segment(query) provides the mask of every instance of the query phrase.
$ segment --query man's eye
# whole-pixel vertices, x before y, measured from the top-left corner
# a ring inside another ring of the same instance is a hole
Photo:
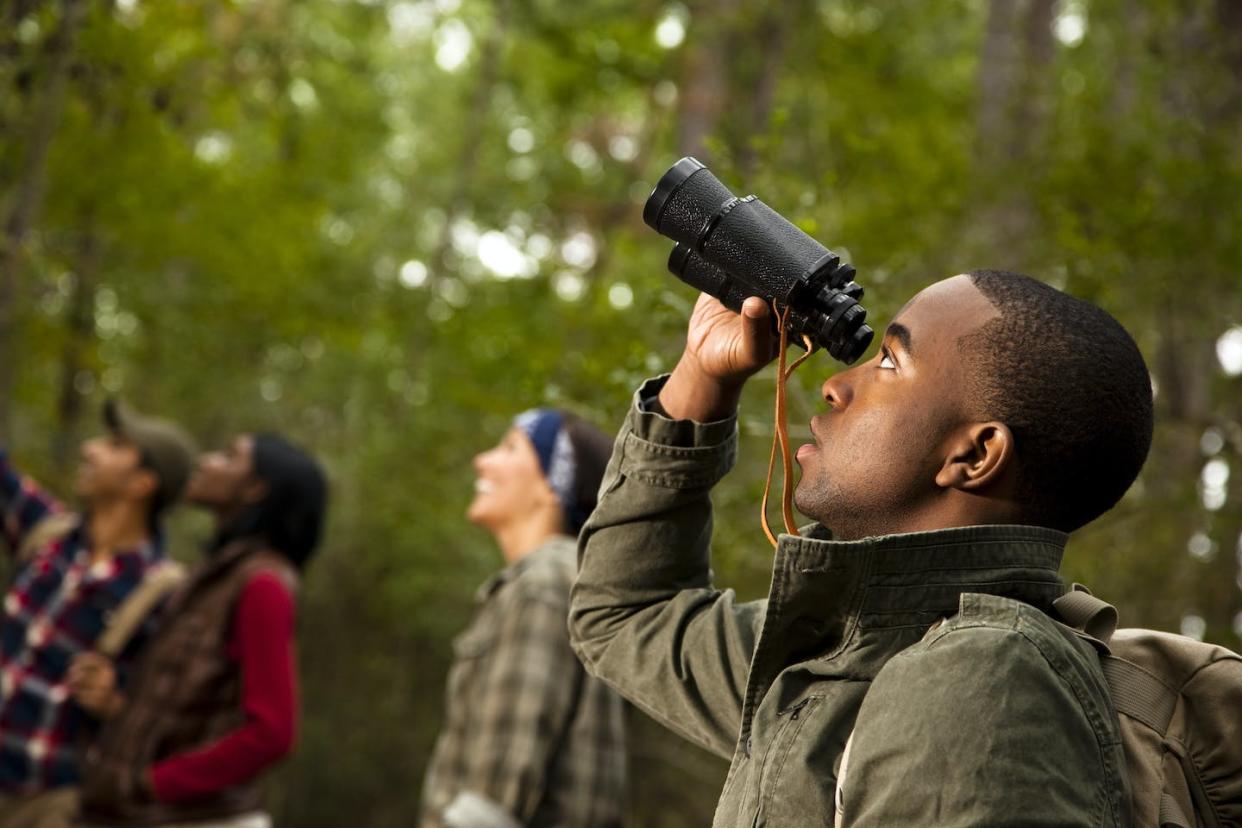
[[[895,364],[887,351],[883,351],[879,366],[880,368],[889,369],[895,369]]]

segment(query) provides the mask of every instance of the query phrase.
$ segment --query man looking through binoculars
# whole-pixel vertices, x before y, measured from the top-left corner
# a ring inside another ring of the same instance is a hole
[[[1117,825],[1124,823],[1124,758],[1106,686],[1094,651],[1050,620],[1051,602],[1066,590],[1057,573],[1067,535],[1111,508],[1136,478],[1151,444],[1152,405],[1149,375],[1134,341],[1108,313],[1022,275],[978,270],[940,282],[919,293],[896,315],[873,358],[826,380],[821,391],[828,409],[811,420],[813,442],[798,448],[797,508],[818,523],[808,531],[780,537],[768,600],[742,603],[710,580],[711,486],[730,469],[736,450],[736,410],[741,388],[776,352],[767,305],[749,298],[738,315],[703,295],[692,314],[684,353],[671,376],[650,381],[640,389],[616,445],[599,503],[580,538],[580,570],[571,601],[571,639],[585,665],[659,720],[733,763],[713,822],[717,826],[1024,824]]]

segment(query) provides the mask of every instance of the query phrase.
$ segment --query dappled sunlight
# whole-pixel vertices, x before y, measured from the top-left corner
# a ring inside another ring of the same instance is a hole
[[[1231,377],[1242,375],[1242,327],[1236,326],[1226,331],[1216,342],[1216,353],[1222,370]]]
[[[1087,3],[1083,0],[1062,0],[1053,23],[1053,32],[1059,42],[1065,46],[1070,48],[1078,46],[1083,40],[1087,33],[1088,26],[1087,11]]]
[[[675,4],[665,13],[656,26],[654,33],[654,37],[657,44],[664,49],[674,49],[681,45],[685,38],[688,14],[683,5]]]
[[[1139,478],[1106,515],[1073,533],[1061,574],[1119,606],[1122,625],[1155,627],[1240,649],[1242,641],[1242,398],[1242,249],[1235,217],[1242,214],[1242,24],[1228,2],[1176,3],[812,0],[808,4],[480,0],[253,0],[214,2],[11,3],[0,76],[0,447],[70,494],[78,441],[99,431],[98,407],[111,394],[179,420],[206,444],[237,431],[280,431],[310,448],[331,471],[332,506],[324,549],[297,596],[305,718],[296,755],[274,777],[269,803],[280,826],[397,828],[417,821],[420,780],[441,715],[444,674],[478,586],[499,564],[496,548],[462,517],[476,480],[470,458],[506,431],[516,411],[555,402],[615,434],[641,382],[677,366],[697,292],[669,273],[669,244],[643,223],[643,207],[662,173],[684,155],[699,157],[738,197],[751,193],[855,268],[877,333],[927,284],[979,266],[1020,270],[1110,311],[1132,335],[1146,361],[1157,411],[1152,448]],[[768,459],[777,368],[760,369],[741,394],[735,469],[713,489],[713,578],[748,601],[768,594],[773,559],[755,522]],[[726,764],[643,725],[633,753],[635,825],[677,828],[710,824]],[[828,410],[822,388],[844,367],[819,351],[788,382],[789,435],[808,442],[811,418]],[[200,513],[183,509],[168,530],[178,555],[193,560],[210,534]],[[859,459],[892,450],[884,441],[856,440]],[[1061,398],[1074,376],[1040,397],[1061,416]],[[953,392],[965,405],[981,397],[974,387]]]
[[[439,67],[447,72],[455,72],[463,68],[471,54],[474,41],[469,29],[463,22],[457,19],[449,19],[437,28],[434,37],[436,45],[435,62]]]

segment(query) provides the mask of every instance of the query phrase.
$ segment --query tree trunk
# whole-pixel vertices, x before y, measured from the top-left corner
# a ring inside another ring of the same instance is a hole
[[[1037,214],[1029,193],[1030,185],[1039,174],[1051,106],[1051,62],[1054,52],[1051,29],[1055,0],[992,0],[980,59],[977,155],[983,189],[976,199],[983,206],[980,227],[983,245],[990,251],[1004,251],[1015,269],[1031,268],[1029,242],[1037,228]]]
[[[510,0],[497,0],[493,24],[487,38],[481,44],[481,61],[478,78],[472,95],[467,122],[454,176],[455,185],[448,202],[448,208],[443,230],[433,260],[434,266],[431,270],[432,280],[447,273],[454,220],[468,209],[477,167],[478,156],[486,130],[486,122],[497,83],[499,79],[511,8]]]
[[[1052,102],[1052,76],[1051,67],[1054,50],[1052,31],[1054,0],[1032,0],[1023,27],[1023,68],[1011,139],[1011,157],[1023,163],[1041,160]]]
[[[1217,0],[1214,10],[1215,15],[1214,24],[1216,35],[1216,44],[1228,79],[1223,85],[1223,92],[1216,116],[1218,120],[1235,117],[1242,107],[1242,4],[1235,0]]]
[[[760,51],[757,78],[747,79],[746,88],[737,91],[750,99],[749,123],[747,133],[743,135],[738,153],[738,165],[742,180],[749,180],[755,171],[759,158],[760,141],[766,137],[769,119],[773,110],[778,83],[786,54],[790,19],[797,16],[797,11],[783,5],[766,11],[758,27],[757,37],[750,36],[750,40]]]
[[[67,473],[74,459],[73,449],[82,412],[84,395],[78,388],[78,377],[86,367],[86,358],[94,339],[94,307],[102,260],[101,241],[88,220],[79,242],[75,280],[65,316],[66,336],[62,359],[60,390],[56,413],[56,427],[52,435],[51,452],[56,472],[62,476]]]
[[[1109,110],[1118,128],[1126,128],[1129,124],[1139,97],[1139,65],[1148,35],[1147,13],[1142,3],[1135,0],[1122,0],[1120,14],[1120,25],[1124,35],[1118,48],[1117,69],[1109,104]]]
[[[21,174],[13,189],[0,240],[0,441],[8,442],[11,437],[12,398],[16,379],[18,304],[22,297],[22,277],[26,261],[26,246],[30,232],[37,221],[46,179],[46,158],[61,120],[75,42],[87,10],[86,0],[63,0],[60,29],[48,42],[49,58],[41,93],[36,100],[25,142],[26,152]]]
[[[1021,0],[991,0],[981,52],[979,70],[979,92],[977,130],[977,158],[983,168],[997,167],[1006,146],[1012,99],[1016,85],[1018,51],[1016,37]]]
[[[738,0],[721,0],[711,5],[712,11],[697,6],[692,15],[696,29],[687,44],[679,82],[679,116],[677,144],[679,154],[697,156],[706,162],[710,161],[706,139],[714,131],[728,103],[729,85],[727,58],[728,31],[722,21],[731,20],[738,14]]]

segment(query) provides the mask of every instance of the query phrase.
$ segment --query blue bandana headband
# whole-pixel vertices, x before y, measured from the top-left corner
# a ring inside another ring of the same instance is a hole
[[[514,426],[522,430],[530,440],[537,454],[542,472],[560,502],[570,530],[576,533],[585,521],[586,516],[577,505],[574,490],[576,463],[573,445],[564,427],[564,418],[561,412],[551,409],[532,409],[519,414],[514,420]]]

